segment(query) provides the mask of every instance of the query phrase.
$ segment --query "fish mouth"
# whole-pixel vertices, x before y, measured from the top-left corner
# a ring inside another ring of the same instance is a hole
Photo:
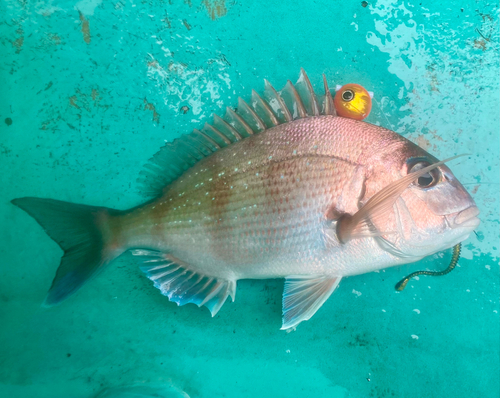
[[[476,206],[472,206],[458,213],[450,224],[451,228],[465,228],[473,230],[479,226],[480,222],[478,216],[480,212]]]

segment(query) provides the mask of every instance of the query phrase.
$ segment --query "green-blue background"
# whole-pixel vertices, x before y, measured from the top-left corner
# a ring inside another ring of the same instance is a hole
[[[499,397],[499,361],[499,22],[498,3],[476,0],[430,2],[369,1],[365,8],[360,1],[126,0],[37,1],[0,0],[0,397],[91,397],[102,389],[129,384],[169,384],[193,397]],[[312,319],[290,334],[280,331],[282,280],[239,282],[236,303],[227,303],[213,320],[205,308],[175,306],[153,288],[129,256],[123,256],[70,300],[55,309],[40,308],[59,262],[60,250],[31,218],[8,202],[15,197],[38,196],[125,209],[141,202],[135,181],[142,166],[164,142],[196,128],[241,97],[248,99],[252,87],[261,92],[265,77],[279,88],[296,77],[303,66],[319,91],[323,72],[332,85],[357,82],[376,94],[370,121],[398,131],[441,158],[471,152],[450,166],[470,190],[482,212],[478,234],[467,241],[459,268],[446,277],[415,280],[402,294],[394,291],[394,283],[413,270],[445,268],[448,257],[436,256],[420,263],[346,279]]]

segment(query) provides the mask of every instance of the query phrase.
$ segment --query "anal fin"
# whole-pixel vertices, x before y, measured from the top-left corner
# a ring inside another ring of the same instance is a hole
[[[195,304],[199,307],[203,305],[207,307],[214,317],[230,295],[234,302],[236,286],[236,281],[212,277],[201,274],[190,269],[189,265],[182,262],[170,255],[159,251],[143,250],[135,250],[131,252],[135,256],[140,256],[142,261],[141,269],[160,291],[172,301],[176,303],[180,306],[189,303]]]
[[[293,328],[303,321],[310,319],[330,296],[339,284],[341,277],[321,276],[290,276],[286,278],[283,296],[283,314],[281,330]]]

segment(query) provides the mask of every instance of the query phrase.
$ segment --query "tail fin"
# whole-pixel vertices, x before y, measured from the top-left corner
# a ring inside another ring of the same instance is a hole
[[[107,224],[110,215],[118,215],[119,211],[101,207],[88,206],[49,199],[27,197],[12,200],[12,203],[27,212],[43,227],[45,231],[64,251],[63,257],[45,301],[44,305],[49,306],[56,305],[74,293],[88,280],[107,264],[122,252],[106,248],[110,233]]]

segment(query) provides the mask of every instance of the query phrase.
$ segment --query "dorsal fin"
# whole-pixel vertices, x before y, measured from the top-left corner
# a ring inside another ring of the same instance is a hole
[[[295,86],[298,93],[306,109],[307,114],[312,116],[316,116],[320,115],[320,111],[317,99],[309,79],[303,68],[301,68],[301,72],[298,80]]]
[[[202,129],[180,137],[162,147],[149,161],[140,175],[139,182],[142,186],[142,193],[150,197],[162,195],[167,186],[200,160],[218,150],[231,144],[268,129],[291,121],[295,119],[324,115],[336,115],[332,97],[325,76],[323,76],[325,95],[318,98],[305,71],[301,69],[299,79],[294,86],[289,80],[285,87],[278,93],[266,79],[264,93],[262,97],[252,89],[250,104],[239,98],[237,111],[228,107],[224,119],[216,115],[212,124],[206,123]]]
[[[299,95],[295,87],[292,82],[288,80],[286,85],[280,93],[280,95],[284,100],[288,108],[291,112],[293,119],[304,118],[307,116],[307,112],[303,103],[302,99]]]
[[[324,89],[325,91],[324,97],[322,102],[323,108],[322,106],[321,114],[328,115],[332,115],[336,116],[337,114],[336,110],[334,106],[334,102],[330,92],[326,78],[327,77],[323,74]]]
[[[276,126],[280,124],[278,120],[267,102],[263,100],[255,90],[252,90],[252,105],[255,110],[257,114],[261,115],[261,119],[265,122],[268,128]]]
[[[292,116],[283,99],[277,92],[271,84],[264,78],[265,85],[265,89],[264,94],[268,99],[268,103],[277,116],[280,123],[285,123],[293,120]]]
[[[227,121],[231,125],[245,137],[252,136],[254,132],[252,129],[243,118],[229,107],[227,107],[225,116]]]
[[[262,119],[256,114],[255,110],[251,107],[240,97],[238,99],[238,111],[244,118],[250,126],[254,132],[258,132],[262,131],[266,129],[266,127]]]

